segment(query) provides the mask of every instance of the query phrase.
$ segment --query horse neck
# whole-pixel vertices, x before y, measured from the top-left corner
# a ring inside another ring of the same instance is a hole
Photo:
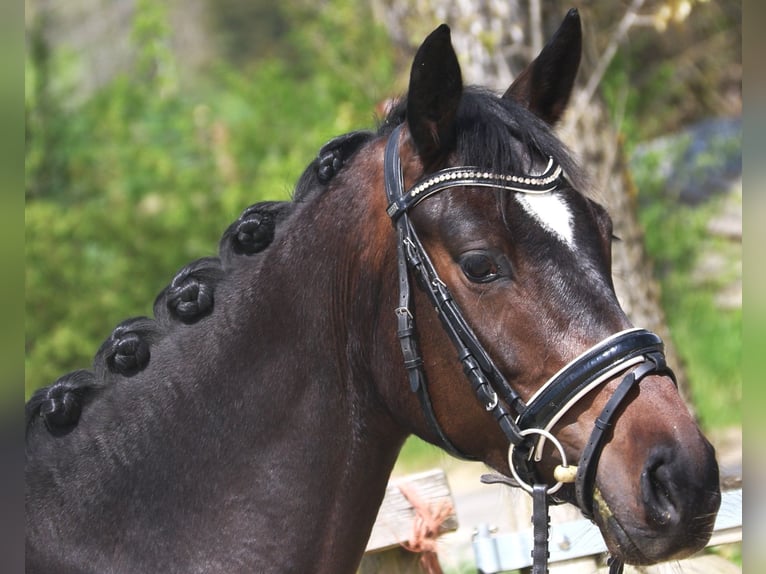
[[[353,571],[372,527],[392,468],[407,432],[397,425],[379,397],[379,377],[388,377],[397,350],[394,323],[385,317],[393,317],[394,253],[390,222],[386,221],[383,201],[370,205],[369,198],[354,194],[371,193],[368,185],[365,190],[334,189],[297,210],[284,235],[272,246],[262,264],[257,286],[252,289],[249,307],[258,311],[247,321],[253,331],[247,339],[258,341],[260,361],[267,363],[267,371],[278,374],[273,391],[280,394],[281,458],[273,461],[282,475],[277,482],[290,487],[283,492],[301,508],[294,516],[304,522],[288,528],[302,531],[300,547],[321,549],[321,556],[311,557],[309,571],[324,568],[329,572]],[[391,264],[390,272],[382,274],[383,259]],[[268,376],[258,384],[272,385]]]
[[[46,508],[63,508],[69,525],[48,542],[66,549],[67,539],[76,546],[83,539],[93,551],[82,555],[96,567],[103,548],[113,548],[115,528],[122,533],[116,553],[138,561],[132,571],[179,571],[196,563],[220,564],[220,571],[273,571],[275,564],[284,565],[284,571],[353,572],[362,554],[397,455],[407,435],[380,399],[377,387],[393,364],[400,364],[393,320],[394,246],[383,248],[371,233],[391,233],[382,202],[377,216],[363,197],[340,199],[340,193],[364,193],[349,189],[332,192],[299,206],[277,241],[256,259],[244,259],[217,285],[214,313],[193,327],[177,329],[152,348],[152,359],[144,372],[110,386],[88,407],[75,432],[55,444],[42,434],[32,436],[29,489],[34,502],[27,515],[31,531],[46,523]],[[390,260],[391,269],[382,274],[377,259]],[[67,480],[48,479],[46,469]]]

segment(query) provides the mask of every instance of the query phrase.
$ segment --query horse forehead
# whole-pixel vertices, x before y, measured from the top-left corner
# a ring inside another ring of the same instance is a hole
[[[528,194],[520,193],[513,196],[515,200],[523,209],[529,215],[544,229],[559,239],[570,248],[574,249],[574,231],[573,212],[562,194],[552,192],[543,194]]]

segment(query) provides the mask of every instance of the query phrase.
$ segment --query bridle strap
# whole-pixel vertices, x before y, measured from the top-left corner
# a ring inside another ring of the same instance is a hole
[[[512,414],[504,404],[499,401],[495,387],[500,388],[505,402],[521,411],[524,405],[519,395],[512,389],[488,355],[465,320],[446,286],[439,277],[411,224],[408,213],[404,212],[393,222],[397,231],[399,283],[399,306],[396,310],[398,316],[400,344],[404,355],[411,388],[417,393],[428,423],[446,450],[458,458],[474,459],[461,451],[450,441],[441,428],[432,407],[422,363],[415,340],[414,316],[410,308],[410,292],[408,268],[412,271],[434,306],[443,326],[454,346],[464,371],[480,401],[494,417],[503,431],[512,443],[518,444],[525,440],[519,433]],[[401,126],[396,127],[390,136],[385,150],[384,171],[385,189],[390,204],[404,195],[403,173],[398,149]]]
[[[408,374],[410,388],[417,396],[429,428],[436,437],[445,451],[458,458],[469,460],[476,459],[463,452],[447,437],[438,421],[431,401],[423,366],[423,361],[420,354],[416,338],[414,314],[410,304],[411,294],[408,265],[408,258],[405,249],[409,233],[405,226],[397,225],[397,263],[399,290],[399,301],[396,309],[397,319],[397,334],[404,359],[404,364]],[[403,176],[400,157],[397,152],[398,144],[398,127],[388,140],[385,156],[385,185],[389,199],[396,189],[403,189]]]
[[[396,310],[398,321],[397,333],[404,358],[404,364],[407,371],[411,390],[416,394],[429,427],[436,436],[442,447],[450,454],[458,458],[469,460],[477,460],[463,452],[447,437],[437,419],[430,398],[427,386],[427,381],[423,369],[423,362],[417,344],[415,333],[414,318],[410,306],[410,287],[407,277],[408,271],[406,258],[403,253],[403,244],[401,240],[398,247],[399,255],[397,264],[400,284],[400,291],[399,306]]]
[[[614,334],[598,343],[577,357],[560,370],[552,377],[528,400],[526,410],[519,416],[518,423],[521,428],[535,427],[548,429],[548,424],[574,397],[578,397],[591,382],[601,380],[603,375],[633,360],[657,351],[662,351],[663,345],[662,340],[655,334],[644,329],[633,328]]]
[[[541,484],[534,484],[532,493],[533,505],[532,525],[533,523],[533,548],[531,554],[533,561],[532,570],[532,574],[548,574],[549,544],[549,528],[550,524],[549,507],[549,498],[547,485]]]
[[[625,401],[629,392],[646,376],[652,374],[659,374],[668,375],[676,384],[675,375],[666,365],[664,355],[660,351],[646,354],[646,360],[625,376],[606,404],[600,415],[596,420],[588,442],[581,455],[575,480],[575,491],[577,502],[584,516],[593,519],[593,498],[598,461],[607,436],[607,431],[611,426],[611,420],[615,415],[619,406]]]
[[[563,169],[550,158],[548,166],[541,175],[523,177],[514,175],[497,174],[475,167],[461,167],[447,168],[425,177],[415,183],[408,193],[403,193],[390,200],[387,213],[394,221],[407,212],[416,205],[428,197],[449,188],[470,186],[475,187],[485,187],[529,194],[546,194],[556,189],[559,179],[563,173]]]
[[[613,334],[582,353],[552,376],[527,402],[527,407],[516,421],[520,429],[535,428],[551,431],[554,425],[576,404],[586,395],[603,384],[640,363],[651,353],[662,353],[664,346],[661,338],[654,333],[641,328],[632,328]],[[536,462],[541,459],[542,448],[545,440],[541,434],[534,456]]]
[[[479,401],[486,410],[492,414],[508,439],[515,445],[527,441],[521,435],[512,415],[504,403],[499,400],[496,388],[501,387],[505,402],[521,410],[524,405],[519,396],[504,379],[464,319],[457,305],[446,286],[439,278],[427,254],[412,230],[408,217],[404,216],[397,225],[405,225],[410,232],[408,245],[414,248],[407,250],[410,265],[436,310],[442,325],[456,349],[458,359]],[[497,380],[503,381],[498,385]]]

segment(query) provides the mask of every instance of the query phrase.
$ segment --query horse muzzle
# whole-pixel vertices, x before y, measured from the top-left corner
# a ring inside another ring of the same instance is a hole
[[[645,448],[628,448],[620,438],[623,432],[634,438],[638,432],[632,432],[627,423],[615,429],[616,440],[604,449],[593,493],[592,517],[601,530],[610,552],[628,564],[651,564],[670,559],[680,559],[704,548],[710,538],[721,500],[718,468],[713,447],[700,433],[690,416],[687,422],[664,429],[664,423],[658,423],[658,429],[650,435],[653,444],[647,443]],[[633,409],[642,406],[638,400],[632,404]],[[660,439],[660,433],[666,434],[666,440]]]

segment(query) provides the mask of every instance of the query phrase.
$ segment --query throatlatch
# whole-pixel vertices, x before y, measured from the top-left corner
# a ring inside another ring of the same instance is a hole
[[[386,146],[384,164],[385,188],[389,204],[387,212],[396,228],[399,278],[398,333],[411,390],[417,394],[428,424],[444,450],[459,458],[476,460],[457,448],[441,428],[431,402],[422,359],[417,345],[414,313],[411,304],[410,270],[429,298],[457,352],[465,374],[479,401],[496,420],[509,441],[509,464],[514,478],[486,474],[481,481],[488,483],[499,482],[526,490],[533,496],[533,574],[547,573],[549,524],[548,504],[563,502],[554,495],[566,483],[574,483],[577,504],[586,517],[593,519],[593,495],[598,461],[617,409],[626,399],[631,389],[649,374],[669,375],[675,384],[675,376],[665,362],[663,342],[659,336],[644,329],[629,329],[615,334],[596,344],[564,367],[538,390],[526,404],[510,385],[476,337],[429,258],[410,220],[408,211],[424,199],[452,187],[473,187],[505,190],[514,193],[537,194],[554,193],[564,176],[561,168],[552,157],[543,175],[499,175],[476,167],[447,168],[428,175],[405,192],[399,147],[402,124],[393,129]],[[623,379],[599,416],[577,466],[568,465],[563,447],[550,432],[557,421],[583,397],[606,382],[622,375]],[[549,487],[536,471],[534,464],[541,460],[543,445],[547,439],[557,448],[562,461],[554,473],[556,484]],[[610,574],[622,573],[622,561],[611,558]]]

